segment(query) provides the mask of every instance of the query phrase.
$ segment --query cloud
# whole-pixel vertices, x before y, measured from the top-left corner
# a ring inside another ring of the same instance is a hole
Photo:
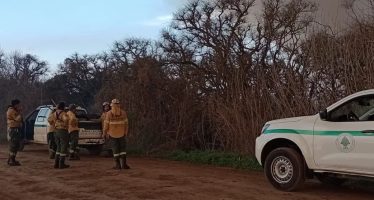
[[[171,21],[173,17],[172,15],[165,15],[163,16],[159,16],[155,18],[148,21],[145,21],[143,24],[143,25],[148,26],[164,26],[168,25]]]

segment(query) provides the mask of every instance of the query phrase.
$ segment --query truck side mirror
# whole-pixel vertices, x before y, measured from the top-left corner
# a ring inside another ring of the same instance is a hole
[[[320,115],[321,120],[326,121],[327,119],[327,109],[325,109],[319,112],[319,117]]]

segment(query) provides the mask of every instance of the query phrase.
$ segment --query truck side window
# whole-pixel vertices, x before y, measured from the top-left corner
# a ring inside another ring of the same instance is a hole
[[[48,109],[44,108],[40,110],[38,114],[37,119],[36,121],[39,122],[43,122],[45,121],[47,117],[46,114],[48,113]]]
[[[359,97],[345,103],[337,108],[333,110],[329,113],[329,121],[339,122],[356,121],[374,121],[374,96],[370,95],[369,96],[365,96]]]

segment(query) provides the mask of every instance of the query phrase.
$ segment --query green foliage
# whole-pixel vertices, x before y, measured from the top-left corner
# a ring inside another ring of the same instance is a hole
[[[232,153],[219,152],[211,151],[198,151],[198,150],[186,152],[186,151],[177,150],[166,154],[162,157],[169,159],[177,161],[185,161],[198,164],[204,164],[225,167],[230,167],[238,169],[242,169],[261,170],[262,168],[254,157],[247,155],[243,155]]]

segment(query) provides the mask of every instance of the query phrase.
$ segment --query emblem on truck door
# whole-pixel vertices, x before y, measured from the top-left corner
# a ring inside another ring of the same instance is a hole
[[[352,135],[348,133],[343,133],[337,138],[336,143],[337,147],[341,152],[348,153],[352,151],[355,147],[355,141]]]

